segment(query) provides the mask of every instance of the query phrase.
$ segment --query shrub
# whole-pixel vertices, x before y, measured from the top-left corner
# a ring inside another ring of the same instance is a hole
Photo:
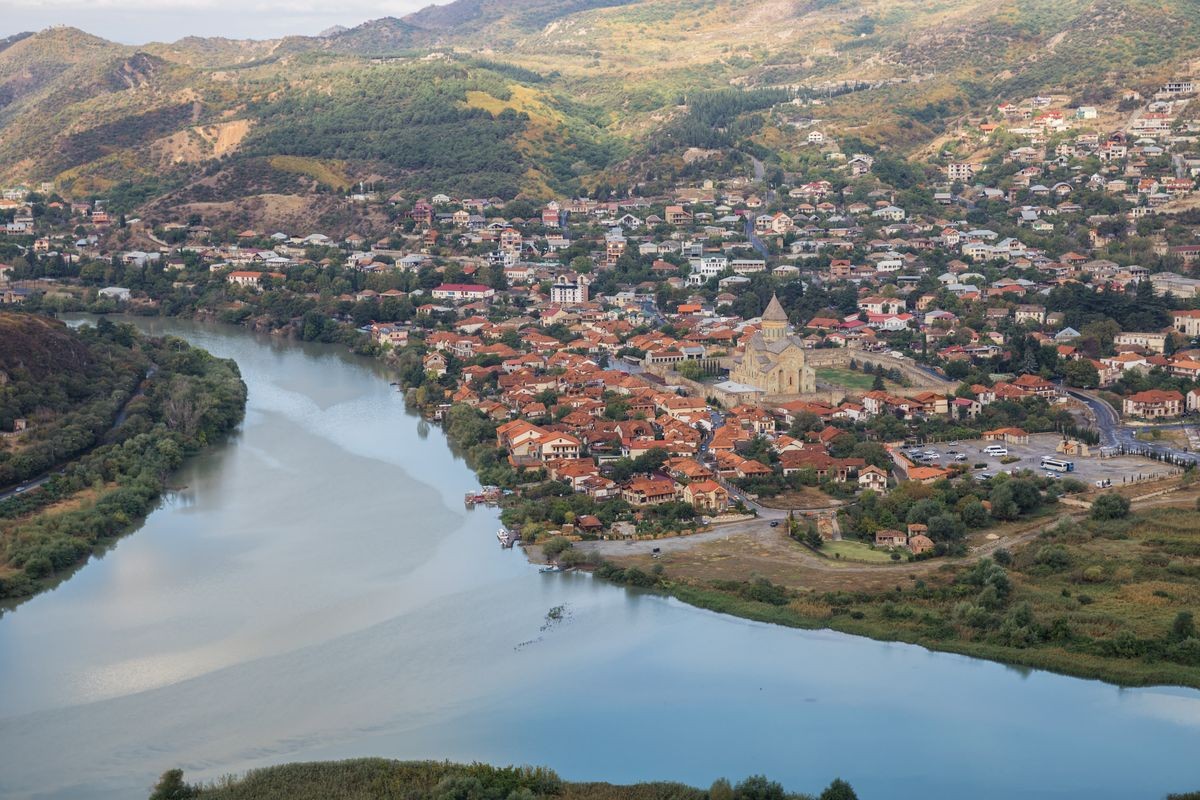
[[[1130,500],[1118,494],[1110,492],[1102,495],[1093,502],[1090,513],[1091,520],[1102,520],[1122,519],[1129,515],[1130,507]]]
[[[1035,557],[1036,563],[1047,567],[1056,571],[1065,569],[1071,566],[1072,560],[1068,551],[1060,545],[1046,545],[1039,549]]]
[[[572,543],[564,537],[556,536],[547,541],[542,547],[543,553],[547,559],[553,560],[568,550],[572,548]]]

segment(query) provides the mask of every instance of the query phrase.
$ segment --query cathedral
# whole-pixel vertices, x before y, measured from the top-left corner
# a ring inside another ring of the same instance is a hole
[[[730,373],[730,380],[764,390],[768,396],[810,393],[816,390],[815,372],[806,362],[806,353],[799,338],[788,332],[788,318],[777,297],[773,296],[762,316],[761,330],[755,333],[745,346],[743,356],[734,360]]]

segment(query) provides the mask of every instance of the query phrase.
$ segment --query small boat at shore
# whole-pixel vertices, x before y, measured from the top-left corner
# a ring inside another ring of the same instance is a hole
[[[464,500],[467,506],[473,506],[479,504],[493,505],[499,502],[503,493],[498,487],[492,486],[484,486],[480,490],[466,493]]]
[[[503,527],[497,532],[497,537],[503,547],[508,548],[513,546],[520,538],[519,533]]]

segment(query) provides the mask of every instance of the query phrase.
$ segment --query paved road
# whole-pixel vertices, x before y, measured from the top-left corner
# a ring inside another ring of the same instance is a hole
[[[757,252],[765,258],[769,258],[770,253],[767,247],[755,231],[754,226],[753,215],[748,215],[745,222],[745,233],[750,243]]]
[[[1161,456],[1172,457],[1182,462],[1193,463],[1200,463],[1200,454],[1179,449],[1164,443],[1144,442],[1136,438],[1137,429],[1121,424],[1119,415],[1109,403],[1096,395],[1079,389],[1067,389],[1068,394],[1084,403],[1091,410],[1096,427],[1099,433],[1102,446],[1123,448],[1126,452],[1143,453],[1151,453]],[[1186,423],[1161,426],[1164,427],[1184,427]]]
[[[47,474],[10,488],[0,493],[0,503],[10,498],[41,486],[50,479],[51,474]]]
[[[128,408],[134,400],[145,394],[146,384],[158,371],[158,365],[151,365],[144,377],[143,381],[120,409],[112,427],[105,436],[106,441],[110,441],[114,431],[123,424],[128,415]],[[46,483],[54,475],[53,470],[23,483],[8,488],[0,492],[0,502],[39,487]],[[61,464],[57,469],[61,469]]]
[[[760,160],[752,155],[746,154],[752,163],[754,179],[757,182],[762,182],[765,177],[765,164]]]
[[[910,358],[911,365],[920,372],[924,373],[937,380],[945,382],[950,380],[945,374],[934,368],[920,363],[915,360]]]

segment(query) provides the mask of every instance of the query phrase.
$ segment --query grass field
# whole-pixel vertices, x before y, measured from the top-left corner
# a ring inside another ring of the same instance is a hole
[[[891,562],[890,553],[855,542],[827,542],[820,558],[788,537],[741,534],[665,554],[658,562],[632,557],[613,560],[647,570],[660,563],[665,569],[665,589],[681,600],[709,609],[768,622],[806,628],[829,628],[878,639],[911,642],[934,649],[1130,685],[1172,684],[1200,687],[1200,641],[1189,613],[1200,607],[1200,525],[1196,493],[1188,490],[1153,501],[1129,519],[1093,521],[1080,512],[1055,507],[1037,519],[995,525],[967,541],[973,547],[1004,545],[1005,596],[999,600],[968,577],[979,557]],[[791,593],[786,606],[743,598],[730,584],[765,579]]]
[[[831,559],[835,559],[839,557],[843,560],[859,561],[871,563],[890,563],[894,562],[889,551],[881,549],[874,549],[865,543],[847,540],[826,542],[819,553]]]
[[[817,380],[849,389],[864,391],[870,391],[873,386],[875,375],[847,368],[829,367],[815,369]],[[895,384],[889,381],[884,381],[885,388],[892,388]]]

